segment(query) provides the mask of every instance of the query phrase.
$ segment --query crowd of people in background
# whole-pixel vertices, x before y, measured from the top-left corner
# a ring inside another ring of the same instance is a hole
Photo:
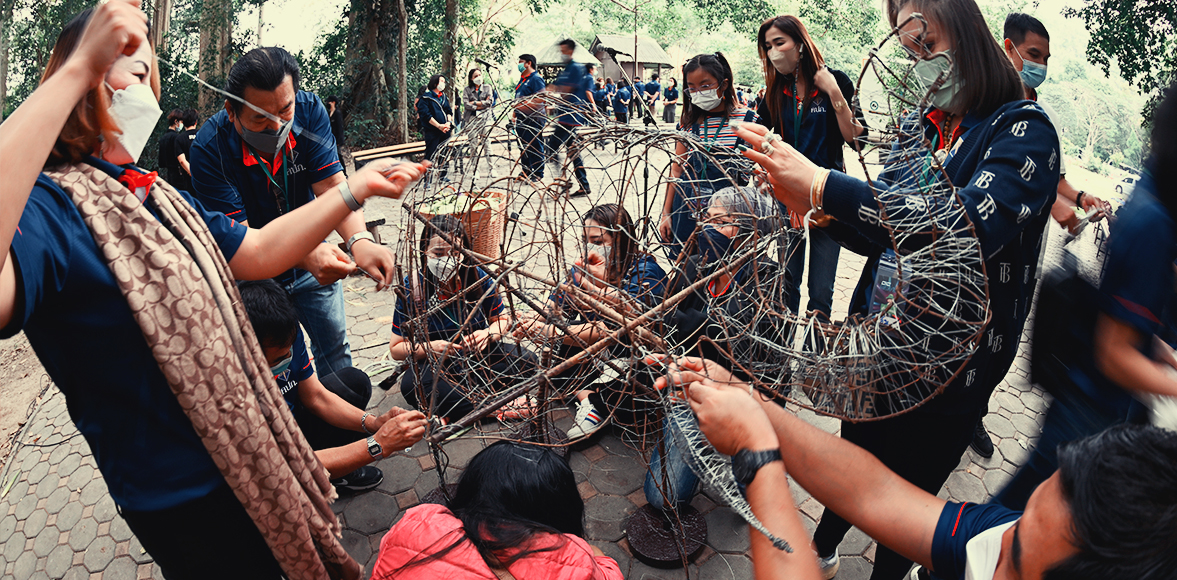
[[[1109,264],[1099,287],[1043,279],[1052,303],[1038,315],[1035,345],[1055,357],[1037,377],[1055,396],[1031,459],[990,504],[957,503],[935,496],[970,445],[984,452],[984,415],[990,396],[1011,367],[1035,296],[1045,229],[1052,217],[1068,228],[1110,215],[1108,203],[1069,184],[1051,111],[1035,101],[1050,55],[1048,32],[1031,15],[1011,14],[997,44],[974,0],[887,0],[885,12],[917,74],[930,80],[950,69],[952,81],[934,84],[927,109],[910,111],[952,183],[981,245],[991,315],[971,359],[940,392],[915,410],[877,421],[840,423],[840,437],[816,429],[759,391],[730,352],[758,353],[748,333],[730,334],[714,319],[746,316],[758,294],[775,293],[798,312],[802,263],[761,254],[730,270],[719,270],[759,236],[784,227],[809,228],[810,259],[807,312],[832,319],[832,282],[842,247],[867,257],[847,315],[878,314],[873,291],[897,257],[891,232],[862,210],[882,205],[890,217],[921,210],[898,164],[872,184],[845,174],[845,148],[858,149],[868,127],[847,74],[829,68],[801,19],[783,14],[763,21],[755,42],[765,66],[759,91],[738,87],[724,54],[703,52],[682,65],[683,79],[604,78],[574,59],[575,41],[560,43],[565,66],[550,87],[537,71],[534,55],[520,55],[512,106],[523,182],[544,180],[547,149],[566,149],[581,193],[590,193],[577,129],[595,111],[651,122],[661,100],[664,120],[707,146],[707,157],[679,145],[658,216],[655,244],[642,244],[628,210],[607,200],[592,207],[580,226],[585,249],[545,310],[573,321],[557,355],[566,359],[616,327],[570,297],[571,289],[607,304],[656,305],[670,293],[695,288],[671,314],[675,341],[701,356],[635,361],[635,381],[685,398],[712,447],[731,457],[732,473],[760,521],[794,550],[782,550],[753,530],[750,549],[758,577],[833,578],[839,567],[838,545],[852,525],[878,540],[872,579],[1163,579],[1177,568],[1177,433],[1148,425],[1151,398],[1177,396],[1171,313],[1177,228],[1177,91],[1171,90],[1157,109],[1146,172],[1112,229]],[[548,316],[512,314],[491,277],[463,253],[472,243],[460,219],[436,215],[418,241],[419,266],[403,277],[390,250],[365,229],[363,202],[375,196],[399,198],[414,181],[446,173],[429,162],[458,125],[444,75],[433,75],[415,102],[426,147],[424,163],[373,161],[348,176],[343,173],[341,103],[301,90],[298,60],[280,47],[261,47],[240,56],[226,76],[224,109],[199,124],[194,111],[171,111],[158,155],[163,178],[135,166],[160,117],[160,76],[146,16],[134,0],[110,0],[82,12],[61,31],[39,88],[0,126],[5,175],[0,190],[0,336],[24,331],[93,452],[121,516],[168,578],[360,577],[359,565],[346,554],[329,503],[338,491],[363,492],[379,485],[384,475],[372,464],[422,440],[429,420],[453,421],[474,409],[452,380],[471,359],[495,369],[487,389],[504,390],[535,373],[539,359],[504,337],[556,336]],[[569,463],[551,450],[521,442],[496,442],[471,459],[449,504],[411,507],[382,540],[374,578],[462,575],[482,578],[621,578],[617,563],[585,540],[584,505]],[[388,355],[408,364],[400,389],[411,409],[368,412],[372,382],[352,365],[341,279],[358,272],[399,290]],[[699,488],[672,420],[663,416],[663,438],[644,489],[648,503],[673,515]],[[612,410],[660,416],[624,392],[596,382],[573,396],[574,438],[592,437]],[[466,122],[493,109],[499,96],[473,68],[460,97]],[[826,510],[811,537],[800,521],[787,474]],[[761,340],[784,339],[788,330],[764,317],[749,322]],[[536,401],[525,396],[501,411],[508,420],[534,414]],[[567,105],[548,112],[544,92],[563,93]],[[424,325],[426,343],[409,338],[409,324]],[[921,251],[931,241],[917,237],[901,251]],[[586,364],[554,382],[597,372]],[[334,230],[345,248],[321,242]],[[1064,315],[1050,314],[1060,303],[1077,305]]]

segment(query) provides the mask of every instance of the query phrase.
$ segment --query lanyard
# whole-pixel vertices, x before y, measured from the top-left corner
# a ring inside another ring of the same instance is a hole
[[[799,136],[803,112],[803,98],[800,98],[797,94],[797,90],[796,75],[794,75],[793,90],[793,98],[796,102],[794,120],[794,138],[793,145],[796,147],[799,143]]]
[[[270,171],[268,167],[257,155],[253,148],[249,147],[250,152],[267,178],[268,182],[277,191],[275,194],[275,200],[279,215],[280,216],[291,211],[291,207],[289,198],[287,194],[289,189],[288,184],[289,162],[286,158],[286,152],[284,148],[282,155],[282,164],[278,164],[282,169],[283,185],[279,186]],[[283,204],[285,204],[285,211],[283,211]]]
[[[711,153],[711,143],[717,142],[723,129],[728,125],[730,118],[725,114],[723,121],[717,128],[714,136],[709,136],[706,117],[702,122],[703,140],[706,145],[706,152]],[[702,174],[698,177],[706,179],[709,162],[709,158],[704,158],[702,168]]]

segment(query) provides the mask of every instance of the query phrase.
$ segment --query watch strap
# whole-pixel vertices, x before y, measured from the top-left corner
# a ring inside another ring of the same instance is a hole
[[[373,459],[382,459],[384,456],[382,446],[375,440],[374,436],[369,436],[366,441],[369,454],[370,454]]]
[[[732,457],[732,469],[737,483],[746,486],[750,485],[761,468],[770,463],[783,460],[779,449],[753,451],[745,449],[738,452]]]
[[[353,212],[360,210],[362,208],[362,204],[356,199],[350,189],[350,186],[345,179],[338,187],[342,197],[349,209]]]
[[[346,244],[348,252],[351,252],[354,244],[360,240],[367,240],[375,243],[375,238],[371,232],[367,231],[361,231],[352,236],[347,242]]]

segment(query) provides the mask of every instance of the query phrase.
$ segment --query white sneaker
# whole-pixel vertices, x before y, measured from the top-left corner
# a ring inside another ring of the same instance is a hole
[[[590,436],[604,426],[606,422],[606,418],[587,398],[578,402],[574,423],[567,433],[568,438],[571,440],[581,439]]]
[[[838,571],[840,563],[840,558],[838,550],[835,548],[835,552],[827,558],[818,558],[818,562],[821,573],[824,580],[830,580],[835,577]]]

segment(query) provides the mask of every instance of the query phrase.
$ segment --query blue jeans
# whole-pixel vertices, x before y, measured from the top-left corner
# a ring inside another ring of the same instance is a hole
[[[575,131],[577,127],[556,123],[553,138],[552,158],[555,159],[555,155],[561,145],[566,147],[568,156],[573,158],[574,171],[580,190],[587,194],[591,193],[584,164],[580,152],[583,146],[581,138]]]
[[[644,486],[644,492],[648,503],[655,508],[666,510],[688,503],[693,497],[698,487],[699,478],[692,470],[686,458],[685,450],[679,448],[677,439],[682,438],[676,423],[668,418],[663,420],[663,437],[666,454],[665,462],[657,446],[652,456]],[[691,413],[690,409],[680,409],[679,412]],[[665,464],[665,474],[662,472]]]
[[[287,284],[285,288],[295,302],[300,322],[310,339],[316,369],[318,376],[325,376],[352,366],[352,362],[347,334],[342,285],[339,281],[324,287],[307,271],[295,270],[295,282]]]
[[[810,236],[813,251],[810,260],[810,270],[808,284],[809,298],[806,311],[821,311],[829,319],[832,309],[833,292],[841,246],[819,228],[811,227]],[[785,304],[793,311],[797,313],[800,303],[800,285],[804,271],[804,264],[806,245],[803,237],[798,236],[794,247],[789,250],[791,254],[786,269],[790,277],[790,285]]]

